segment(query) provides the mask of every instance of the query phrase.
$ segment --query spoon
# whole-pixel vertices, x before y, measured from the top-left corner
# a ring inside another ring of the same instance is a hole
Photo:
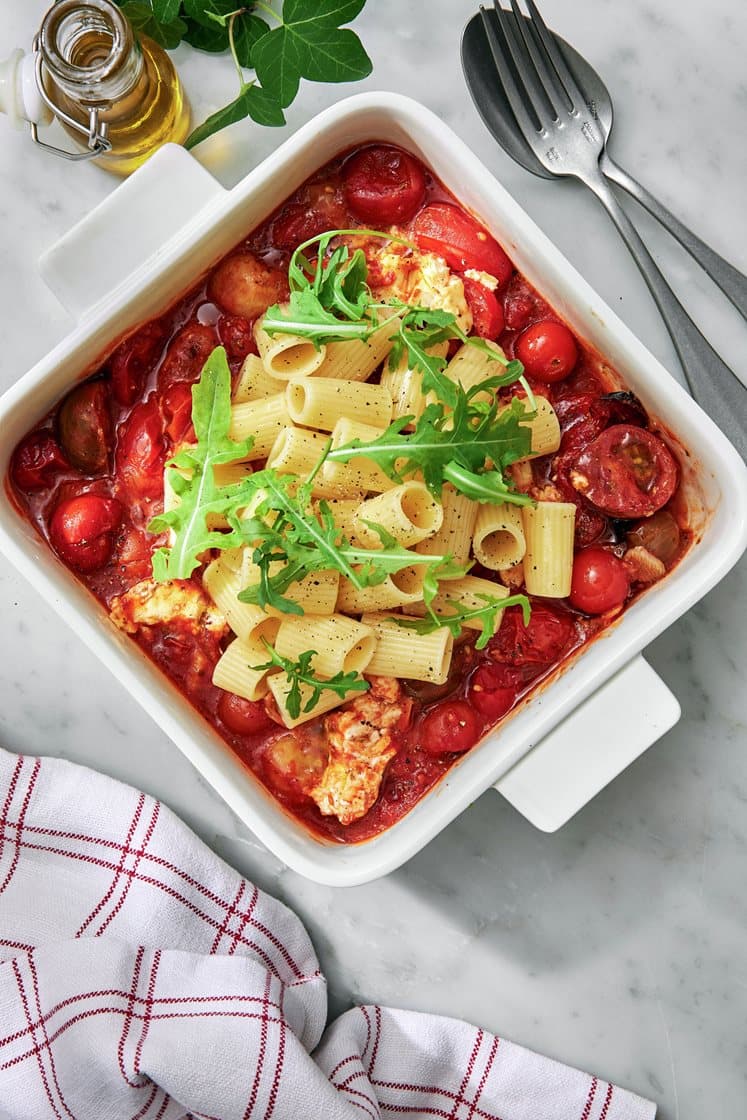
[[[554,178],[535,158],[519,129],[501,86],[491,79],[493,65],[490,50],[478,15],[472,18],[465,29],[462,44],[463,69],[474,103],[487,128],[508,155],[531,173],[549,179]],[[621,187],[650,212],[682,245],[731,301],[741,314],[747,318],[747,278],[700,239],[669,211],[644,187],[614,162],[605,149],[600,158],[599,167],[607,179]],[[610,95],[600,76],[578,52],[555,33],[551,32],[578,84],[607,142],[613,125],[613,108]]]

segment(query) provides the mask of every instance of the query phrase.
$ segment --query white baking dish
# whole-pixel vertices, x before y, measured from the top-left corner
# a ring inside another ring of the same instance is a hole
[[[337,885],[358,884],[387,873],[410,857],[492,784],[542,829],[557,828],[678,718],[678,703],[639,655],[642,648],[709,590],[737,560],[747,544],[747,471],[737,453],[700,409],[584,281],[463,143],[431,112],[403,96],[374,93],[351,97],[312,120],[231,191],[226,191],[181,148],[165,147],[51,250],[41,262],[45,279],[78,321],[71,333],[0,399],[0,471],[4,476],[12,446],[123,333],[164,309],[314,171],[342,149],[372,138],[401,144],[419,154],[455,195],[490,227],[522,271],[578,333],[609,358],[624,380],[690,453],[684,479],[694,507],[698,541],[673,574],[636,601],[619,622],[478,747],[469,752],[405,818],[383,834],[363,844],[345,847],[317,839],[281,810],[206,723],[125,635],[113,626],[93,598],[56,559],[4,493],[0,499],[0,544],[9,557],[101,658],[261,840],[291,867],[317,881]]]

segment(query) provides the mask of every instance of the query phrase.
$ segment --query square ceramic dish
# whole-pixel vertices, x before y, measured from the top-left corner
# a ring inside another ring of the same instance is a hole
[[[287,864],[312,879],[334,885],[358,884],[388,872],[413,855],[489,786],[494,785],[542,829],[556,828],[679,718],[677,702],[638,654],[648,643],[709,590],[737,560],[747,544],[747,472],[739,456],[715,426],[585,282],[472,153],[435,115],[411,100],[389,93],[354,96],[316,117],[230,191],[226,191],[181,148],[164,147],[45,256],[41,265],[45,279],[78,321],[71,333],[0,399],[0,475],[5,476],[10,452],[19,438],[133,326],[160,313],[312,173],[340,151],[368,140],[392,141],[417,153],[461,202],[490,228],[520,269],[579,335],[600,351],[684,448],[684,480],[697,541],[672,574],[633,603],[619,622],[548,682],[496,732],[464,756],[409,814],[384,833],[360,845],[342,846],[317,838],[286,814],[139,648],[111,624],[101,607],[61,564],[14,507],[6,488],[0,496],[0,546],[144,707],[260,839]]]

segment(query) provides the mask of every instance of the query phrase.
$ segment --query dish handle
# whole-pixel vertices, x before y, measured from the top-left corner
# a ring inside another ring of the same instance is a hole
[[[196,222],[203,217],[205,209],[226,195],[226,190],[183,148],[172,143],[163,147],[41,256],[39,266],[44,281],[67,310],[77,319],[83,318],[120,286],[140,272],[145,274],[156,257],[164,253],[168,245],[185,242]]]
[[[546,832],[556,831],[677,722],[681,713],[680,705],[667,686],[640,655],[634,658],[564,720],[495,784],[494,788],[537,828]]]

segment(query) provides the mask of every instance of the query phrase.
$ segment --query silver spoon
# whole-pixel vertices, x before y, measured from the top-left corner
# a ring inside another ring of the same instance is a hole
[[[511,109],[499,84],[491,79],[492,59],[480,19],[477,15],[470,20],[465,30],[462,43],[463,68],[474,103],[486,126],[509,156],[533,174],[549,179],[554,177],[535,158],[515,122]],[[747,317],[747,278],[706,244],[673,215],[644,187],[614,162],[605,149],[600,157],[599,166],[606,178],[624,189],[651,213],[683,246],[726,295],[743,316]],[[613,108],[610,95],[600,76],[577,51],[556,34],[551,32],[576,80],[607,141],[613,125]]]

